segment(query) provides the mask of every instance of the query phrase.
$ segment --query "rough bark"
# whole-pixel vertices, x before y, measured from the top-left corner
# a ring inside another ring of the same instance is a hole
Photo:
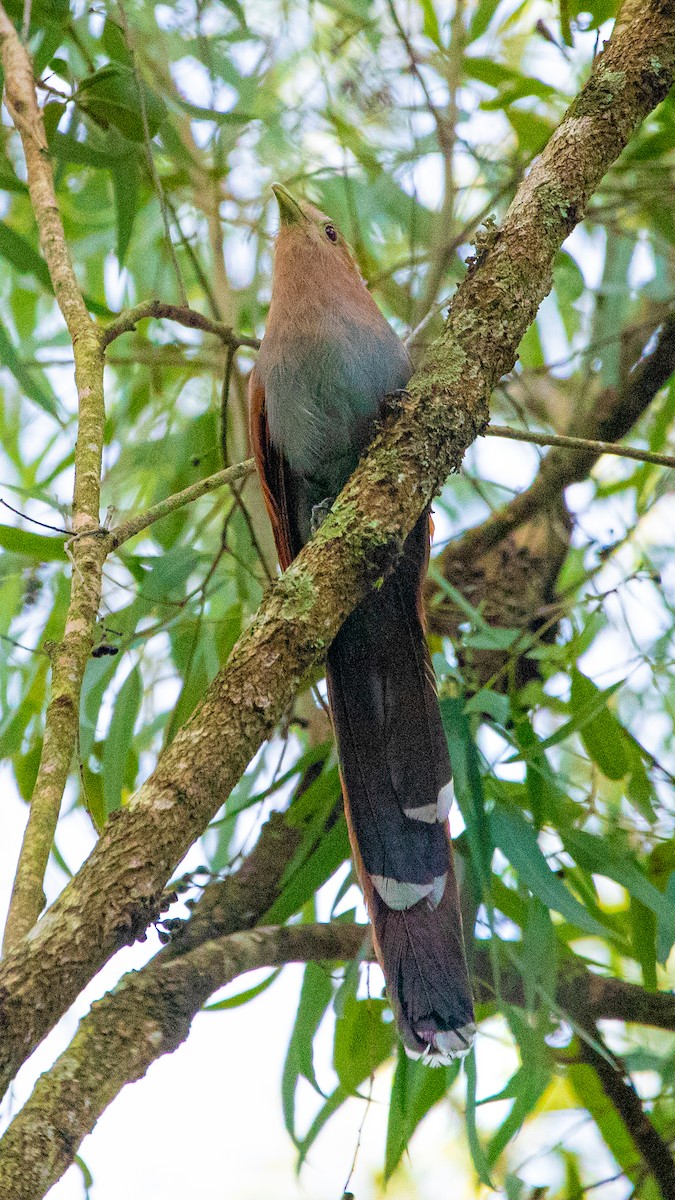
[[[176,1049],[187,1037],[192,1019],[214,991],[245,971],[297,961],[320,961],[354,957],[369,934],[363,926],[326,925],[298,925],[255,930],[204,943],[172,962],[160,955],[142,971],[127,974],[113,991],[95,1004],[70,1045],[49,1071],[41,1076],[31,1096],[3,1138],[0,1150],[0,1195],[15,1200],[39,1200],[73,1160],[79,1144],[126,1082],[141,1078],[155,1059]]]

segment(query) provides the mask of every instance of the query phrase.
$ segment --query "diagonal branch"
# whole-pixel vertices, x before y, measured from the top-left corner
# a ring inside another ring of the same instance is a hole
[[[117,550],[121,545],[159,520],[201,497],[227,484],[231,484],[248,476],[254,471],[254,461],[249,459],[215,473],[160,501],[144,512],[121,522],[110,531],[106,540],[107,551]]]
[[[177,1048],[189,1032],[191,1021],[211,993],[246,970],[296,961],[350,960],[364,948],[364,926],[341,923],[246,930],[271,900],[298,836],[278,813],[267,824],[252,856],[239,873],[214,886],[214,897],[196,931],[186,925],[187,943],[173,942],[139,972],[131,972],[84,1017],[70,1046],[41,1079],[0,1143],[0,1184],[14,1200],[38,1200],[73,1161],[80,1143],[125,1084],[141,1078],[153,1061]],[[675,999],[668,993],[647,993],[636,985],[597,976],[581,968],[559,983],[558,1000],[564,1009],[582,1006],[597,1019],[638,1020],[666,1030],[675,1028]],[[591,1065],[611,1075],[608,1088],[629,1090],[630,1097],[620,1110],[624,1116],[638,1104],[642,1120],[631,1125],[632,1137],[652,1162],[663,1147],[634,1093],[611,1066],[588,1046],[583,1048],[594,1056]],[[489,952],[479,951],[475,964],[477,970],[476,993],[479,1003],[490,1002],[495,989]],[[523,981],[514,969],[500,976],[500,994],[511,1003],[524,1004]],[[69,1130],[66,1138],[52,1137],[53,1130]]]
[[[596,456],[609,455],[621,457],[640,462],[664,466],[671,469],[675,468],[675,456],[649,451],[642,451],[637,448],[619,445],[613,442],[575,436],[546,434],[491,424],[483,431],[483,435],[531,443],[542,446],[551,446],[574,450],[584,453],[591,453]],[[575,463],[574,469],[579,470]]]
[[[168,319],[187,327],[214,334],[226,345],[236,348],[243,346],[256,349],[259,345],[259,339],[235,334],[231,327],[222,322],[205,316],[186,305],[177,305],[157,300],[149,300],[123,312],[101,331],[101,341],[104,349],[125,332],[133,332],[140,321],[150,319]]]
[[[176,1049],[187,1038],[192,1020],[212,993],[246,971],[293,962],[326,961],[354,957],[369,934],[363,926],[334,924],[261,928],[206,942],[177,959],[167,960],[161,953],[141,971],[128,973],[114,990],[97,1003],[82,1022],[72,1042],[50,1070],[40,1078],[31,1097],[5,1134],[0,1149],[0,1195],[17,1200],[39,1200],[72,1162],[78,1146],[125,1083],[140,1079],[154,1060]],[[67,1130],[67,1136],[53,1137],[53,1130]]]
[[[457,292],[443,333],[410,385],[410,393],[382,431],[314,539],[265,598],[258,615],[231,654],[229,662],[127,810],[110,822],[89,859],[23,945],[17,946],[0,967],[0,1013],[6,1028],[0,1051],[0,1083],[8,1080],[85,984],[120,945],[131,941],[154,914],[166,879],[233,786],[361,596],[395,561],[403,539],[487,420],[489,394],[501,375],[513,366],[518,344],[550,287],[555,252],[581,218],[593,190],[647,113],[668,94],[675,64],[675,5],[651,0],[624,24],[595,63],[590,78],[519,191],[504,221]]]

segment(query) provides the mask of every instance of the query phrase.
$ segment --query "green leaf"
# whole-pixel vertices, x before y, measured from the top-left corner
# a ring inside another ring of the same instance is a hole
[[[304,904],[350,855],[350,849],[346,824],[342,815],[322,838],[307,860],[292,873],[284,885],[278,898],[265,917],[267,923],[276,924],[286,920]]]
[[[444,49],[443,45],[438,18],[433,4],[433,0],[421,0],[421,4],[423,17],[423,32],[440,50]]]
[[[132,67],[133,59],[127,47],[122,30],[117,22],[108,15],[103,28],[101,43],[107,57],[130,68]]]
[[[578,864],[587,871],[610,878],[625,888],[631,896],[639,901],[655,914],[661,924],[662,949],[668,941],[668,954],[675,941],[675,905],[649,881],[627,849],[620,852],[605,838],[596,837],[584,831],[570,830],[561,834],[565,848]],[[666,955],[659,961],[665,961]]]
[[[479,0],[471,18],[468,28],[466,38],[467,45],[479,39],[487,30],[499,4],[499,0]]]
[[[156,134],[166,115],[167,110],[163,100],[141,79],[142,99],[136,75],[131,67],[119,62],[111,62],[83,80],[73,98],[101,127],[108,128],[111,124],[125,137],[135,142],[143,142],[145,137],[143,114],[144,106],[150,138]]]
[[[642,971],[643,986],[649,991],[655,992],[657,988],[656,960],[656,941],[657,921],[653,913],[635,897],[631,897],[630,905],[631,935],[634,957],[640,964]],[[666,959],[671,947],[667,948]]]
[[[33,275],[46,290],[53,293],[49,272],[45,261],[27,239],[7,225],[5,221],[0,221],[0,255],[5,258],[16,268],[19,273]]]
[[[466,56],[464,60],[464,70],[469,77],[495,88],[508,87],[511,93],[509,99],[522,98],[526,96],[533,96],[544,99],[558,95],[556,88],[532,76],[527,76],[516,70],[499,63],[489,58],[477,56]]]
[[[358,1087],[392,1052],[396,1036],[394,1023],[391,1018],[388,1002],[382,999],[358,999],[352,994],[345,998],[341,1015],[336,1022],[333,1059],[333,1064],[341,1085],[348,1092],[354,1094]]]
[[[569,1079],[583,1107],[587,1109],[596,1123],[606,1144],[622,1170],[626,1173],[629,1179],[635,1179],[636,1168],[640,1172],[640,1155],[623,1121],[614,1107],[608,1100],[596,1073],[591,1067],[585,1064],[571,1064],[568,1068]]]
[[[540,1009],[542,1019],[535,1024],[522,1011],[512,1006],[507,1006],[505,1012],[512,1032],[518,1044],[521,1065],[511,1078],[499,1098],[513,1097],[513,1103],[507,1116],[491,1139],[487,1151],[487,1159],[490,1167],[494,1166],[505,1147],[516,1134],[533,1111],[551,1079],[551,1059],[543,1036],[548,1029],[549,1009],[548,1003]],[[550,987],[554,988],[553,978]]]
[[[53,288],[46,262],[28,240],[14,230],[5,221],[0,221],[0,255],[9,261],[21,274],[31,274],[53,296]],[[85,303],[91,311],[102,317],[108,317],[112,315],[108,308],[85,295]],[[7,358],[11,353],[4,342],[0,341],[0,364],[7,366],[15,373]],[[0,325],[0,338],[7,337]],[[0,178],[0,189],[6,186],[1,176]],[[60,106],[47,105],[47,108]],[[108,159],[104,165],[109,166]],[[65,136],[58,134],[59,138]]]
[[[570,9],[569,0],[559,0],[559,8],[560,28],[562,37],[565,44],[570,47],[574,45],[570,21]]]
[[[139,668],[137,665],[128,675],[118,694],[105,742],[103,758],[103,791],[106,811],[108,814],[120,808],[123,784],[125,778],[128,754],[132,743],[134,728],[143,696],[143,683]]]
[[[486,1154],[479,1137],[476,1122],[476,1106],[477,1072],[474,1046],[464,1060],[467,1083],[467,1090],[465,1116],[467,1139],[475,1170],[480,1180],[489,1188],[495,1190],[490,1176],[489,1164]]]
[[[313,1040],[333,995],[333,985],[328,970],[316,963],[308,963],[305,969],[296,1017],[287,1052],[282,1075],[282,1104],[285,1126],[295,1144],[299,1144],[295,1129],[295,1095],[298,1079],[303,1076],[318,1093],[322,1094],[316,1081],[313,1062]]]
[[[527,1118],[534,1110],[550,1080],[550,1072],[535,1068],[532,1063],[520,1067],[513,1075],[508,1085],[515,1095],[515,1099],[507,1116],[492,1137],[487,1150],[486,1157],[489,1167],[493,1167],[509,1142],[518,1132]]]
[[[136,154],[134,153],[126,157],[114,160],[110,169],[114,192],[117,230],[117,256],[121,268],[126,255],[139,202],[140,188],[139,166]]]
[[[630,740],[626,747],[630,761],[630,774],[626,790],[626,797],[634,807],[650,825],[656,824],[657,816],[654,805],[656,798],[654,788],[645,768],[639,748]]]
[[[314,1119],[306,1135],[298,1144],[300,1152],[297,1167],[301,1167],[312,1145],[327,1122],[348,1098],[350,1094],[339,1086],[330,1094]]]
[[[518,873],[519,877],[548,908],[558,912],[573,925],[587,933],[603,938],[609,936],[609,929],[591,916],[562,881],[550,868],[539,846],[534,831],[521,815],[497,803],[489,818],[492,835],[495,843]]]
[[[280,975],[282,968],[276,968],[262,982],[247,990],[239,993],[234,996],[206,1005],[202,1008],[202,1012],[213,1012],[237,1008],[259,996],[271,986]]]
[[[451,760],[455,793],[466,827],[472,863],[481,893],[480,900],[489,894],[493,845],[489,823],[485,810],[485,803],[478,756],[462,700],[456,697],[444,697],[440,703],[441,715]]]
[[[659,917],[657,925],[656,950],[657,962],[666,963],[672,947],[672,921],[663,922]],[[669,876],[664,895],[671,909],[675,912],[675,870]]]
[[[8,369],[14,376],[25,395],[62,425],[64,424],[59,405],[43,375],[39,384],[32,374],[33,368],[26,367],[13,345],[2,323],[0,321],[0,366]]]
[[[571,673],[571,694],[570,703],[573,713],[581,716],[578,728],[583,745],[592,760],[608,779],[622,779],[630,769],[623,729],[614,715],[607,707],[603,694],[596,684],[575,667]],[[589,718],[584,717],[590,710],[594,714]]]
[[[432,1069],[426,1066],[420,1061],[409,1058],[402,1045],[399,1045],[397,1064],[391,1091],[387,1132],[384,1175],[385,1181],[389,1180],[399,1163],[417,1127],[427,1113],[449,1091],[459,1072],[460,1060],[456,1059],[450,1066]]]
[[[65,538],[48,536],[12,526],[0,525],[0,545],[5,549],[14,553],[24,555],[38,563],[61,561],[66,561],[65,544]]]
[[[619,681],[601,693],[597,688],[589,702],[579,709],[573,718],[561,726],[552,734],[540,742],[539,750],[544,751],[563,742],[606,708],[608,698],[616,692],[622,686],[624,681]],[[507,761],[509,764],[527,758],[527,754],[520,753],[510,757]]]
[[[70,5],[69,0],[33,0],[30,11],[31,15],[31,29],[36,29],[53,22],[66,23],[70,16]],[[5,7],[8,14],[14,22],[21,22],[23,18],[24,6],[23,0],[7,0]]]
[[[107,151],[92,144],[91,139],[79,141],[72,134],[55,131],[50,140],[50,151],[55,157],[63,162],[72,163],[106,170],[110,168],[110,155]]]
[[[528,109],[524,110],[518,109],[509,104],[504,111],[517,136],[521,151],[525,151],[528,155],[533,156],[541,152],[546,145],[555,128],[555,122]],[[483,106],[488,109],[488,104]]]
[[[549,1002],[555,995],[558,959],[555,930],[547,906],[534,897],[528,905],[527,921],[523,934],[523,950],[521,958],[521,969],[527,1010],[533,1011],[540,1006],[542,993],[547,1007]]]

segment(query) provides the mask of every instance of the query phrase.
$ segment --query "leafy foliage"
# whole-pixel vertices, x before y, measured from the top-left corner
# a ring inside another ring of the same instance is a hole
[[[361,0],[298,4],[128,5],[128,34],[116,17],[57,0],[33,0],[30,35],[66,234],[91,311],[100,316],[146,299],[182,300],[253,338],[262,333],[269,294],[271,217],[267,184],[277,177],[304,191],[344,227],[375,297],[401,335],[426,322],[412,343],[418,357],[440,326],[440,310],[462,275],[473,229],[492,213],[498,219],[586,74],[598,32],[615,13],[610,0],[584,4],[420,3],[407,9]],[[578,1048],[590,1034],[556,997],[558,981],[581,970],[638,982],[651,991],[673,984],[667,961],[675,941],[673,585],[673,505],[668,473],[656,465],[603,460],[513,540],[488,591],[448,572],[442,544],[484,521],[536,473],[535,454],[486,455],[481,443],[439,499],[438,555],[428,598],[432,643],[463,826],[455,845],[465,870],[466,933],[477,968],[479,1021],[499,1043],[504,1082],[495,1090],[480,1051],[466,1069],[466,1133],[477,1177],[515,1197],[531,1195],[517,1134],[550,1110],[585,1109],[609,1153],[607,1175],[622,1171],[643,1200],[656,1194],[625,1124]],[[130,797],[223,666],[276,567],[257,485],[249,482],[175,511],[121,548],[107,567],[96,654],[87,665],[68,804],[86,809],[97,832]],[[70,569],[64,535],[31,523],[67,527],[76,427],[71,356],[38,243],[16,138],[5,125],[0,163],[0,428],[1,496],[26,517],[5,510],[0,532],[0,745],[24,801],[30,798],[40,756],[48,691],[49,646],[64,630]],[[675,106],[671,95],[639,132],[592,202],[586,222],[558,258],[553,290],[521,346],[519,365],[494,398],[496,417],[555,430],[585,430],[651,347],[675,297]],[[219,341],[195,331],[154,322],[114,344],[109,355],[104,498],[118,513],[143,509],[246,454],[245,381],[253,352],[240,349],[223,390],[226,361]],[[250,768],[203,840],[204,863],[215,872],[229,871],[242,847],[242,813],[285,807],[303,834],[265,923],[313,916],[315,901],[348,922],[361,917],[343,866],[349,855],[334,761],[322,762],[327,728],[315,703],[304,701]],[[283,1116],[302,1161],[325,1125],[397,1051],[385,1000],[363,993],[364,967],[307,965],[282,1080]],[[463,1096],[459,1067],[431,1073],[398,1052],[392,1083],[384,1174],[394,1175],[420,1122],[434,1105]],[[614,1026],[607,1039],[637,1073],[643,1053],[656,1080],[649,1115],[666,1143],[675,1137],[672,1051],[652,1054],[645,1030]],[[547,1150],[542,1134],[536,1146],[553,1195],[571,1198],[599,1180],[592,1158],[562,1144]],[[675,383],[671,378],[628,424],[640,446],[663,452],[674,429]],[[321,1090],[315,1059],[328,1013],[335,1012],[330,1090]],[[314,1121],[301,1133],[294,1098],[303,1078],[318,1096]],[[512,586],[511,561],[532,553],[526,587]],[[433,616],[453,612],[454,647]],[[67,871],[72,851],[59,832],[57,860]],[[24,4],[10,3],[7,12],[20,24]],[[240,997],[253,1001],[269,980]]]

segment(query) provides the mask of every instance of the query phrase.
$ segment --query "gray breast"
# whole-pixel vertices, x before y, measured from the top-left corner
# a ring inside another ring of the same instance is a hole
[[[340,470],[339,489],[349,475],[371,435],[372,424],[384,395],[405,386],[411,374],[411,366],[406,349],[384,321],[382,331],[355,325],[344,328],[339,338],[323,338],[312,341],[285,341],[282,348],[277,342],[268,355],[263,341],[258,366],[265,388],[267,415],[272,442],[283,453],[294,472],[307,478],[334,473],[330,465]]]

